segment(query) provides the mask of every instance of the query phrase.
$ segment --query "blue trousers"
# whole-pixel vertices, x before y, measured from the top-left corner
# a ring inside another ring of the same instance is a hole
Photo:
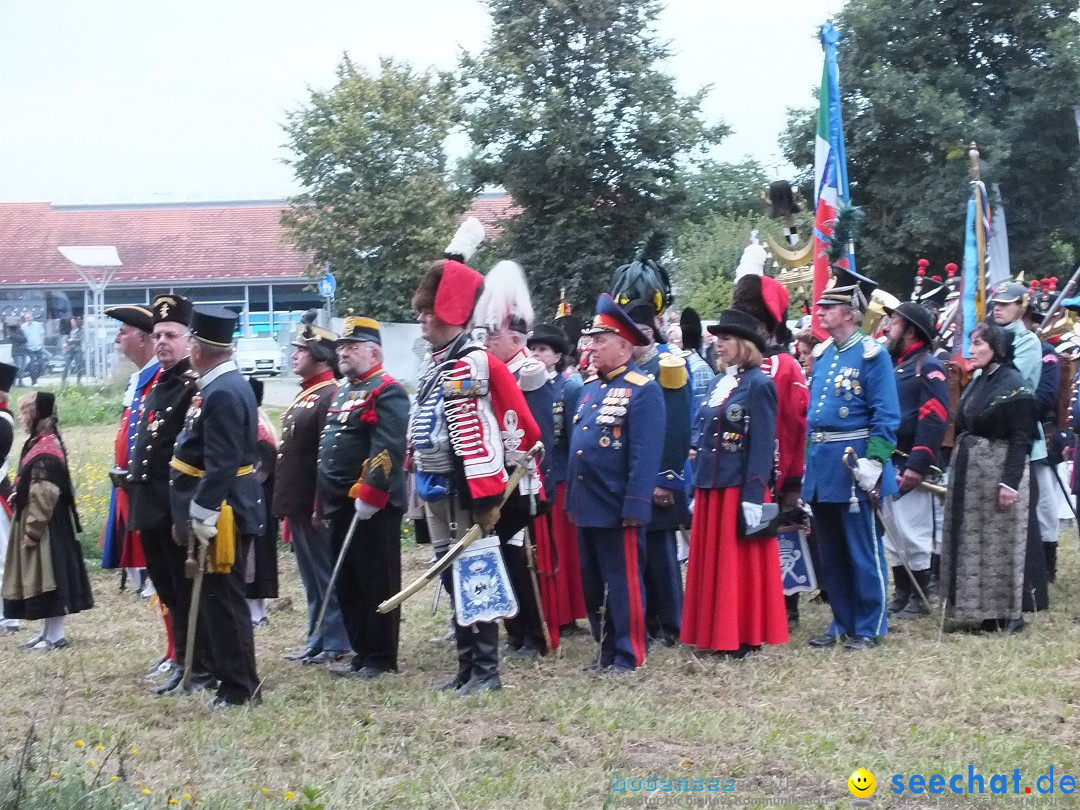
[[[600,663],[634,670],[645,662],[645,647],[644,579],[642,565],[645,548],[645,527],[627,528],[578,527],[578,534],[582,582],[587,612],[594,637],[601,641]]]
[[[887,635],[887,598],[888,576],[884,545],[877,531],[873,509],[867,497],[859,491],[859,512],[850,512],[848,503],[811,502],[821,562],[820,578],[828,595],[834,618],[828,632],[833,635],[861,636],[875,638]]]
[[[677,556],[677,546],[674,530],[646,531],[646,551],[644,571],[646,616],[648,633],[657,639],[665,635],[678,639],[680,631],[684,592],[682,578]]]
[[[350,646],[337,596],[331,593],[321,633],[317,637],[314,633],[315,625],[322,602],[326,594],[335,560],[331,552],[330,528],[313,528],[310,515],[295,515],[288,518],[297,565],[305,592],[308,612],[307,647],[316,651],[348,651]]]

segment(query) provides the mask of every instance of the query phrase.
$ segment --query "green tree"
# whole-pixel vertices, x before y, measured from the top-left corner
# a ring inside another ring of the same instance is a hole
[[[945,262],[961,260],[965,206],[969,195],[967,143],[976,140],[984,159],[983,180],[998,184],[1007,215],[1012,269],[1032,276],[1067,275],[1071,270],[1066,261],[1080,245],[1080,150],[1072,109],[1080,100],[1080,25],[1075,18],[1076,0],[1043,0],[1029,4],[995,0],[972,4],[949,0],[849,0],[836,23],[842,32],[839,55],[851,199],[868,213],[868,226],[858,247],[859,264],[895,294],[910,291],[917,258],[925,256],[939,273]],[[783,143],[788,158],[812,178],[815,110],[792,113]]]
[[[492,32],[482,54],[462,58],[469,132],[475,149],[465,165],[476,183],[504,186],[522,211],[507,225],[497,250],[521,263],[529,276],[538,312],[551,312],[561,287],[581,309],[591,308],[596,295],[608,286],[613,269],[631,258],[636,243],[651,229],[676,225],[688,202],[687,175],[727,130],[723,125],[708,126],[699,116],[704,90],[685,97],[675,93],[673,79],[658,67],[669,53],[652,28],[660,7],[659,0],[486,0],[492,19]]]
[[[766,206],[763,196],[769,181],[766,170],[755,160],[748,159],[738,163],[705,161],[696,172],[687,175],[687,196],[686,215],[689,221],[700,223],[717,214],[736,215],[758,214],[764,211]]]
[[[411,295],[430,262],[441,255],[470,199],[470,191],[450,183],[444,143],[459,114],[450,79],[427,70],[420,73],[390,59],[381,60],[378,74],[370,75],[345,56],[337,67],[337,83],[328,91],[312,91],[308,104],[287,114],[286,133],[295,158],[289,161],[305,191],[292,199],[282,219],[298,249],[312,252],[311,273],[321,273],[327,263],[338,279],[337,305],[340,312],[349,306],[381,320],[408,319]]]

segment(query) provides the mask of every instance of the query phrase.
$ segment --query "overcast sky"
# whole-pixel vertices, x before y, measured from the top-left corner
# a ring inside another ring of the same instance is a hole
[[[333,69],[345,50],[359,63],[371,67],[385,54],[417,65],[453,66],[459,49],[480,50],[489,24],[480,0],[307,0],[190,0],[168,4],[144,0],[0,0],[0,201],[104,202],[283,197],[297,190],[289,169],[283,165],[283,111],[304,103],[308,86],[324,88],[333,83]],[[843,4],[839,0],[670,0],[658,26],[675,53],[668,67],[682,92],[712,84],[704,110],[709,120],[724,119],[734,130],[717,155],[732,161],[749,154],[767,164],[780,163],[776,138],[784,124],[786,107],[809,105],[822,72],[816,27]]]

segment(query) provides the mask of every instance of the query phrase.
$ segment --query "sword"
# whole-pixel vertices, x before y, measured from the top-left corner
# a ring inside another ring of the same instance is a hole
[[[461,539],[456,543],[437,561],[433,564],[420,576],[394,596],[380,604],[377,609],[378,613],[385,614],[400,606],[406,600],[424,588],[424,586],[447,570],[453,562],[462,552],[483,535],[483,530],[478,524],[474,524]],[[503,494],[500,507],[506,503],[526,473],[528,462],[543,450],[542,442],[537,442],[525,455],[510,476]]]
[[[546,652],[553,652],[553,648],[550,630],[544,614],[544,608],[537,574],[538,566],[536,547],[533,542],[531,528],[526,526],[525,533],[526,558],[534,600],[537,608],[544,639]]]
[[[188,531],[188,555],[185,561],[185,576],[193,581],[186,638],[186,650],[184,668],[181,684],[181,688],[185,693],[190,687],[192,674],[199,606],[209,543],[197,539],[189,526]],[[194,547],[197,543],[198,547],[197,561],[195,558]]]
[[[359,522],[359,514],[354,512],[352,519],[333,569],[319,612],[315,628],[312,635],[317,638],[321,636],[325,615],[347,552]]]

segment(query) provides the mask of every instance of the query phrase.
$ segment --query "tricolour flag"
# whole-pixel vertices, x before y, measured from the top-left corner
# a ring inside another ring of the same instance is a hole
[[[813,302],[817,301],[830,280],[831,272],[827,252],[839,205],[849,202],[849,195],[841,111],[841,103],[837,49],[840,33],[831,22],[820,27],[820,36],[825,54],[821,87],[819,93],[819,110],[815,143],[815,220],[813,240]],[[820,312],[815,302],[812,311],[812,328],[815,336],[823,340],[828,336],[820,323]],[[854,254],[849,252],[848,261],[849,270],[855,271]]]
[[[962,271],[962,319],[958,327],[963,338],[963,353],[965,357],[970,356],[969,331],[986,317],[987,280],[988,276],[987,236],[991,231],[992,217],[985,186],[981,181],[974,179],[971,183],[972,193],[967,206],[964,253]]]

